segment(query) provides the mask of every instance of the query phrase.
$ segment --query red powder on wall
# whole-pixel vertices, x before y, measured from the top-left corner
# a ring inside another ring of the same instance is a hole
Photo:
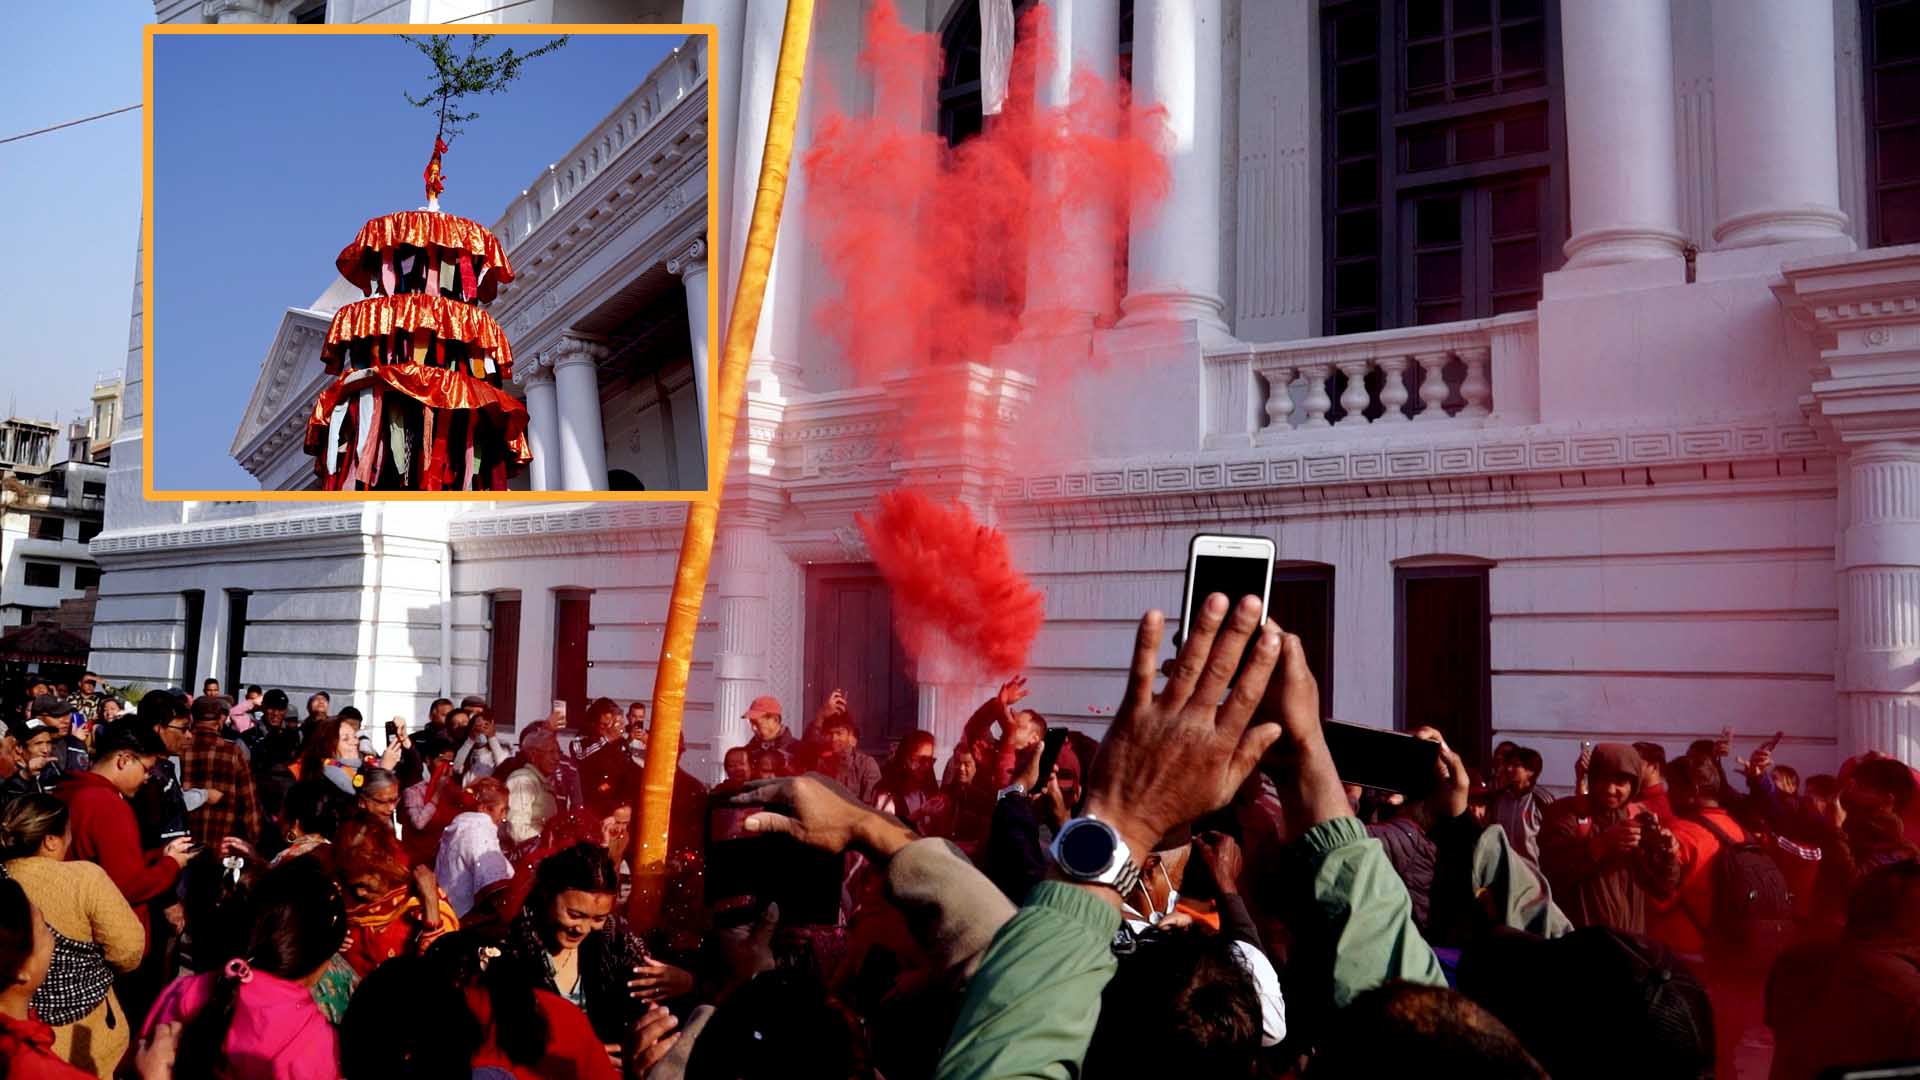
[[[857,516],[878,569],[890,587],[895,633],[916,662],[955,666],[968,676],[1000,678],[1022,670],[1043,618],[1043,598],[1012,565],[1004,535],[977,523],[963,505],[939,506],[910,488],[881,496],[873,517]]]

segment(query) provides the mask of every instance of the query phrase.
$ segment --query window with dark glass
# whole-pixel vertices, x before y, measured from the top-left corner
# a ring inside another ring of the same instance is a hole
[[[1868,185],[1867,230],[1868,246],[1887,246],[1920,242],[1920,0],[1862,0],[1862,28],[1868,147]]]
[[[942,67],[939,81],[937,130],[949,145],[957,145],[984,130],[984,120],[981,87],[981,36],[978,0],[965,0],[950,11],[941,31]],[[1134,0],[1121,0],[1117,43],[1122,79],[1131,79]],[[1035,0],[1013,0],[1016,25],[1034,5]]]
[[[48,516],[35,516],[30,518],[30,538],[56,541],[64,539],[65,531],[65,522],[63,518]]]
[[[98,566],[82,566],[75,567],[74,588],[83,590],[98,587],[102,572]]]
[[[25,586],[34,587],[59,588],[61,583],[61,565],[56,563],[47,563],[26,561],[23,568],[23,577]]]
[[[1326,209],[1325,329],[1336,334],[1459,320],[1528,309],[1538,300],[1543,273],[1558,266],[1566,233],[1565,138],[1560,96],[1556,0],[1322,0],[1324,190]]]
[[[79,525],[78,539],[82,542],[88,542],[98,535],[102,530],[102,523],[94,521],[81,521]]]
[[[292,21],[297,24],[324,24],[326,20],[327,5],[326,0],[315,0],[317,1],[295,12],[292,17]]]

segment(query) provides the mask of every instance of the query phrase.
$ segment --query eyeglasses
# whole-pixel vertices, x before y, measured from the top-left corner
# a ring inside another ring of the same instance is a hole
[[[191,731],[191,725],[180,725],[169,723],[162,726],[163,730],[171,731],[179,733],[187,733]]]

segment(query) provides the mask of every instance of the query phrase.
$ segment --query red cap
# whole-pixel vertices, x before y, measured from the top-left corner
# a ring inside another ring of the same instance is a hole
[[[770,695],[762,695],[753,700],[744,715],[748,719],[764,715],[783,715],[782,707],[776,698]]]

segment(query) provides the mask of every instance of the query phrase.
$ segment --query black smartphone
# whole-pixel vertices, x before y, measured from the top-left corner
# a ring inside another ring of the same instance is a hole
[[[1770,752],[1774,751],[1784,739],[1784,731],[1777,731],[1775,735],[1759,748]]]
[[[1177,650],[1184,641],[1189,628],[1196,625],[1207,597],[1215,592],[1225,595],[1229,601],[1229,612],[1246,596],[1256,596],[1260,601],[1263,618],[1268,603],[1275,557],[1275,544],[1268,538],[1214,534],[1197,534],[1190,542],[1183,596],[1181,626],[1174,643]],[[1254,652],[1250,639],[1232,681],[1236,681]]]
[[[780,812],[781,807],[740,807],[729,804],[727,795],[709,800],[704,889],[710,901],[751,896],[755,904],[778,903],[783,926],[833,925],[838,923],[845,856],[806,846],[788,835],[746,833],[744,820],[762,808]]]
[[[398,736],[398,731],[397,724],[393,721],[388,721],[385,725],[385,730],[386,736],[389,742],[394,741]]]
[[[1410,800],[1418,800],[1429,794],[1436,783],[1440,744],[1404,733],[1332,721],[1323,721],[1323,731],[1338,774],[1343,782],[1367,788],[1401,793]]]
[[[1068,729],[1057,725],[1048,729],[1044,736],[1044,740],[1038,765],[1037,782],[1038,787],[1043,789],[1047,783],[1054,768],[1061,750],[1068,738]]]

